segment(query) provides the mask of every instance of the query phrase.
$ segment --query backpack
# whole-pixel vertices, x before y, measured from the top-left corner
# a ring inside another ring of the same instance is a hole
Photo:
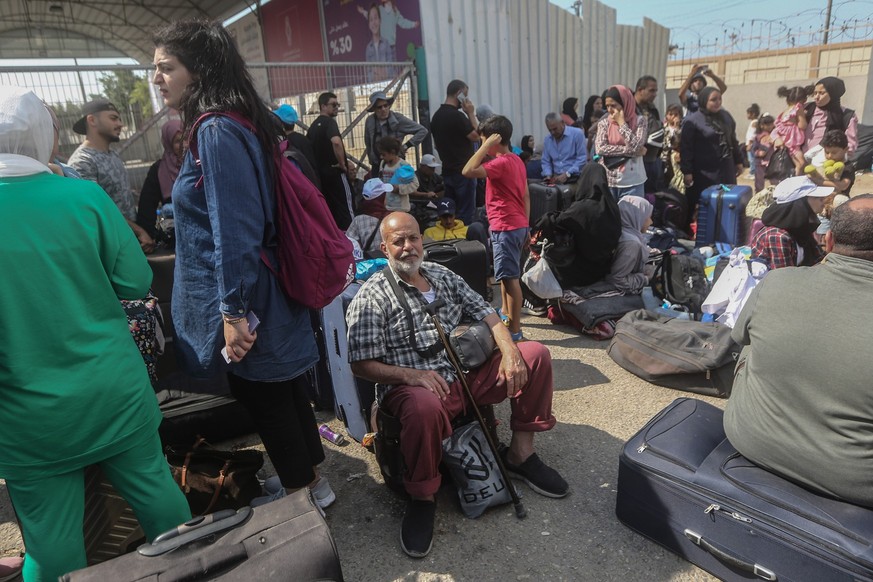
[[[278,243],[276,250],[278,264],[274,267],[262,248],[261,259],[276,277],[286,295],[291,299],[309,308],[319,309],[330,303],[354,280],[355,264],[351,242],[337,226],[322,194],[294,163],[277,149],[272,152],[276,171],[274,189],[277,200],[277,210],[275,221]],[[207,118],[214,115],[223,115],[236,121],[252,132],[256,131],[251,121],[234,112],[209,112],[200,116],[193,125],[190,134],[189,149],[199,165],[199,157],[196,147],[197,127]]]
[[[705,274],[703,262],[691,255],[681,255],[665,252],[656,266],[654,274],[651,280],[654,293],[659,297],[684,308],[693,315],[699,315],[704,301],[709,292],[709,284]]]

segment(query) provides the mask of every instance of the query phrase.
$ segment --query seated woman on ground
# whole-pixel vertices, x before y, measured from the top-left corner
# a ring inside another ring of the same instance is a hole
[[[614,291],[620,291],[627,295],[639,295],[649,281],[644,269],[650,250],[646,244],[644,234],[652,222],[653,205],[644,198],[636,196],[625,196],[618,201],[622,230],[609,273],[603,280],[583,288],[581,294],[584,298]]]

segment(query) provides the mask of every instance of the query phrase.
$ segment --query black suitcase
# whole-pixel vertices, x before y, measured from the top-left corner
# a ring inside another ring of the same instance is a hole
[[[458,239],[443,241],[437,241],[424,244],[425,260],[438,263],[451,270],[462,277],[470,287],[484,298],[487,296],[488,278],[488,260],[486,248],[483,244],[477,241],[470,241]]]
[[[246,507],[237,511],[228,510],[193,519],[177,529],[158,536],[154,543],[141,546],[136,552],[84,569],[66,574],[60,578],[65,582],[106,582],[217,580],[233,581],[246,580],[342,581],[343,577],[336,546],[325,521],[305,488],[284,498],[254,509]]]
[[[572,203],[573,191],[576,186],[572,184],[552,185],[545,184],[542,181],[528,180],[530,203],[529,225],[533,228],[541,217],[548,212],[563,210],[567,208]]]
[[[836,581],[873,581],[873,510],[822,497],[754,465],[738,453],[726,438],[722,426],[723,411],[700,400],[681,398],[663,410],[626,443],[619,460],[616,512],[619,521],[723,580]]]

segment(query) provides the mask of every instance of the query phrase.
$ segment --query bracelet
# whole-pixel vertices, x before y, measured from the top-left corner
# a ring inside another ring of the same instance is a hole
[[[243,317],[239,317],[235,318],[224,315],[223,317],[223,321],[228,324],[233,325],[234,325],[243,321],[247,318]]]

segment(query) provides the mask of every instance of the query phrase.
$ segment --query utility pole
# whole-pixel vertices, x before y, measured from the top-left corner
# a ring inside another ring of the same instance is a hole
[[[828,44],[830,25],[831,27],[832,0],[828,0],[827,5],[826,13],[825,26],[823,40],[823,44],[826,45]]]

